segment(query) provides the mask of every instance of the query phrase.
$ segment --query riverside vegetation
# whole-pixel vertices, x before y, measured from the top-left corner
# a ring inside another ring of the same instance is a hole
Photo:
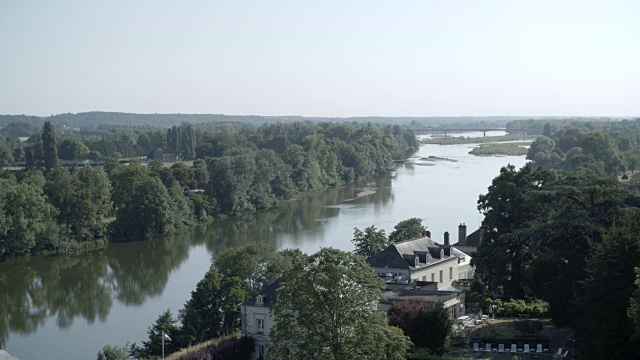
[[[47,121],[41,131],[32,134],[24,144],[11,137],[0,137],[0,166],[21,160],[25,170],[0,172],[0,260],[38,253],[67,253],[102,246],[108,242],[137,240],[173,232],[190,225],[209,221],[217,217],[247,213],[270,208],[302,194],[385,173],[392,167],[393,160],[409,156],[417,150],[417,141],[413,132],[398,126],[370,124],[314,124],[307,122],[267,125],[256,127],[245,124],[196,126],[186,123],[167,129],[128,129],[94,133],[59,132]],[[135,159],[152,153],[159,148],[168,149],[184,161],[165,167],[160,161],[151,161],[146,166]],[[73,159],[103,160],[102,166],[65,167],[60,162]],[[123,156],[129,157],[126,166],[118,160]]]

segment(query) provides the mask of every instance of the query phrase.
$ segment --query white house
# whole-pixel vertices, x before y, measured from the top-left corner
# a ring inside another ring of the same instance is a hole
[[[448,289],[455,280],[473,278],[474,268],[470,265],[471,257],[449,244],[449,233],[445,232],[443,246],[430,239],[430,233],[426,230],[422,237],[395,243],[367,260],[379,276],[387,281],[399,283],[409,283],[413,281],[424,281],[437,283],[438,289]]]
[[[269,334],[271,329],[275,324],[275,319],[270,313],[270,308],[275,300],[276,296],[276,292],[279,286],[279,280],[264,286],[258,295],[241,304],[240,306],[241,314],[241,331],[243,336],[252,336],[255,340],[255,351],[252,359],[263,359],[266,348],[270,342]]]

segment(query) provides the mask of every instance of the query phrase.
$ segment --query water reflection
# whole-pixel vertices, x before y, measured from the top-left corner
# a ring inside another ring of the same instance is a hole
[[[367,205],[381,208],[393,199],[391,192],[392,178],[386,177],[372,183],[364,183],[311,194],[301,199],[284,203],[278,208],[256,214],[217,221],[208,226],[202,226],[183,233],[147,241],[112,244],[106,249],[94,251],[71,257],[35,257],[0,264],[0,349],[8,342],[9,333],[29,334],[35,332],[50,319],[54,319],[59,329],[73,328],[74,320],[81,318],[91,324],[96,321],[107,322],[111,310],[115,302],[128,306],[143,305],[148,298],[161,296],[173,271],[188,259],[190,248],[204,244],[209,253],[216,254],[226,248],[235,246],[251,241],[261,241],[280,245],[283,237],[292,240],[294,246],[310,236],[323,236],[329,219],[337,217],[341,211]],[[98,349],[104,344],[100,339],[96,339]],[[349,204],[343,207],[334,204]]]
[[[27,334],[35,331],[50,318],[55,320],[59,328],[66,329],[72,326],[76,318],[83,318],[90,324],[98,320],[102,322],[106,321],[114,301],[117,300],[127,305],[144,303],[146,298],[160,294],[166,285],[169,273],[187,259],[190,238],[189,233],[150,241],[128,244],[128,246],[112,246],[105,250],[89,252],[78,256],[35,257],[0,264],[0,338],[0,344],[6,344],[9,332]]]

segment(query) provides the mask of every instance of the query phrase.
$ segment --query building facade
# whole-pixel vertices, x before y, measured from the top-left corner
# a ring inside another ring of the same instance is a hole
[[[460,250],[449,244],[449,234],[445,232],[444,245],[439,244],[430,239],[430,233],[426,232],[420,238],[394,243],[381,252],[368,259],[368,263],[372,266],[377,274],[387,282],[404,283],[419,281],[438,283],[438,289],[445,289],[451,286],[454,281],[462,279],[473,279],[474,269],[470,263],[472,258]]]

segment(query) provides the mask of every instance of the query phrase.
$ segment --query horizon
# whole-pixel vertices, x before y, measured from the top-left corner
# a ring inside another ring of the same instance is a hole
[[[236,114],[214,113],[179,113],[181,112],[166,113],[152,112],[142,113],[115,111],[89,110],[91,111],[74,112],[65,112],[48,115],[20,114],[0,114],[0,116],[29,116],[45,118],[71,114],[72,115],[95,113],[129,114],[134,115],[188,115],[205,116],[210,115],[236,117],[289,117],[312,118],[344,119],[361,118],[378,118],[393,119],[414,118],[418,119],[425,118],[450,118],[452,119],[461,118],[524,118],[536,120],[557,119],[609,119],[614,120],[621,119],[633,119],[640,118],[640,116],[598,115],[452,115],[448,116],[432,115],[419,116],[409,115],[390,116],[372,115],[336,116],[326,116],[283,114],[268,115],[252,114]]]
[[[640,79],[640,45],[634,35],[640,33],[640,26],[633,16],[640,11],[640,3],[629,0],[568,2],[491,0],[480,3],[460,0],[447,2],[328,1],[316,4],[281,1],[265,3],[257,1],[226,2],[197,0],[186,5],[155,1],[94,3],[72,0],[62,3],[30,0],[0,4],[0,37],[5,55],[0,58],[3,80],[0,84],[0,114],[29,114],[43,118],[55,114],[94,112],[117,112],[137,114],[223,114],[231,116],[291,116],[337,118],[368,117],[470,117],[503,116],[542,117],[637,118],[640,114],[637,85]]]

